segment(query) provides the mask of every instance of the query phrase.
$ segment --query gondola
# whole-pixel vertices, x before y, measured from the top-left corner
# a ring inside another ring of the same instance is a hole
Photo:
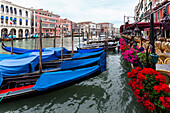
[[[0,100],[4,99],[8,99],[13,98],[24,95],[29,95],[30,93],[34,93],[38,92],[45,91],[63,86],[67,85],[94,74],[97,72],[102,72],[106,70],[106,53],[102,53],[104,54],[99,58],[93,58],[94,61],[93,63],[91,58],[87,60],[92,62],[90,63],[84,60],[84,64],[81,64],[83,60],[78,62],[66,61],[63,65],[63,69],[62,66],[60,68],[48,70],[48,72],[46,72],[46,69],[43,74],[34,73],[25,75],[21,75],[13,77],[4,77],[3,84],[2,82],[0,93]],[[58,71],[56,72],[49,72],[50,71]],[[65,71],[60,71],[60,70],[64,70]],[[97,62],[97,66],[95,62]]]
[[[13,53],[18,54],[22,54],[34,52],[39,52],[39,49],[33,50],[35,49],[25,49],[13,47]],[[104,50],[104,47],[100,47],[100,48],[87,49],[83,49],[76,51],[73,52],[75,53],[81,53],[94,52],[102,50]],[[56,47],[58,48],[44,48],[43,47],[42,52],[47,51],[56,51],[57,53],[61,53],[61,47]],[[2,49],[8,52],[11,52],[11,47],[9,47],[5,46],[4,42],[2,42]],[[71,54],[72,51],[68,51],[67,49],[63,47],[63,53],[66,54]]]

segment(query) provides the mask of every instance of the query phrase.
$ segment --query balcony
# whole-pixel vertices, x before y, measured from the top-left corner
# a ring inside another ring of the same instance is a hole
[[[51,29],[55,29],[55,27],[43,26],[42,27],[42,28]]]
[[[44,20],[44,19],[41,21],[45,22],[56,23],[56,21]]]

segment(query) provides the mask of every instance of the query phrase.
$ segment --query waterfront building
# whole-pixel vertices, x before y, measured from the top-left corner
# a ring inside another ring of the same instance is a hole
[[[93,35],[96,34],[96,23],[89,21],[85,22],[79,22],[78,24],[80,25],[81,31],[82,33],[83,31],[86,35],[87,31],[88,33],[92,33]]]
[[[106,22],[104,23],[98,23],[98,27],[97,27],[100,31],[101,30],[102,33],[107,33],[112,34],[113,31],[114,33],[114,25],[111,23]],[[99,28],[100,28],[101,29],[99,29]]]
[[[66,18],[67,19],[60,19],[61,24],[63,27],[63,32],[64,36],[70,36],[71,34],[71,25],[72,21],[70,21],[70,20]]]
[[[20,38],[29,37],[31,32],[31,9],[20,6],[4,0],[1,0],[0,3],[1,8],[0,11],[0,16],[1,14],[0,20],[1,18],[0,27],[0,37],[8,37],[9,34],[13,32],[13,36],[14,35],[18,38]]]
[[[32,34],[39,34],[40,18],[42,21],[42,36],[46,37],[50,36],[54,36],[55,34],[55,26],[56,28],[56,35],[59,36],[60,34],[60,27],[59,29],[60,21],[60,16],[56,14],[53,14],[53,12],[49,12],[47,9],[46,11],[42,9],[32,9]]]
[[[153,3],[153,7],[152,7],[154,11],[156,10],[167,3],[170,2],[170,0],[154,0]],[[155,13],[154,16],[155,17],[154,20],[156,22],[161,22],[161,19],[163,19],[163,16],[164,8],[160,10]],[[164,35],[165,33],[165,38],[170,37],[170,30],[165,29]],[[167,8],[168,13],[170,16],[170,5],[168,5]]]

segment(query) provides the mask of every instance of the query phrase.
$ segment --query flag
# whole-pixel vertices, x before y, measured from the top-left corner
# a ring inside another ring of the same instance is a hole
[[[10,23],[12,26],[12,18],[10,18]]]

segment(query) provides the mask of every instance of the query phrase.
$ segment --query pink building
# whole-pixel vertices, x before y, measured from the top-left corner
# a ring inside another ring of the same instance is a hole
[[[35,9],[34,11],[33,9],[32,18],[32,33],[35,34],[39,34],[40,18],[42,21],[42,32],[44,37],[53,36],[54,36],[55,32],[55,27],[57,27],[56,30],[56,35],[59,36],[60,34],[60,27],[59,29],[60,21],[60,16],[56,14],[51,13],[53,12],[46,11],[42,9]]]
[[[60,19],[60,22],[63,27],[63,34],[66,36],[71,35],[71,23],[73,22],[67,19]]]

